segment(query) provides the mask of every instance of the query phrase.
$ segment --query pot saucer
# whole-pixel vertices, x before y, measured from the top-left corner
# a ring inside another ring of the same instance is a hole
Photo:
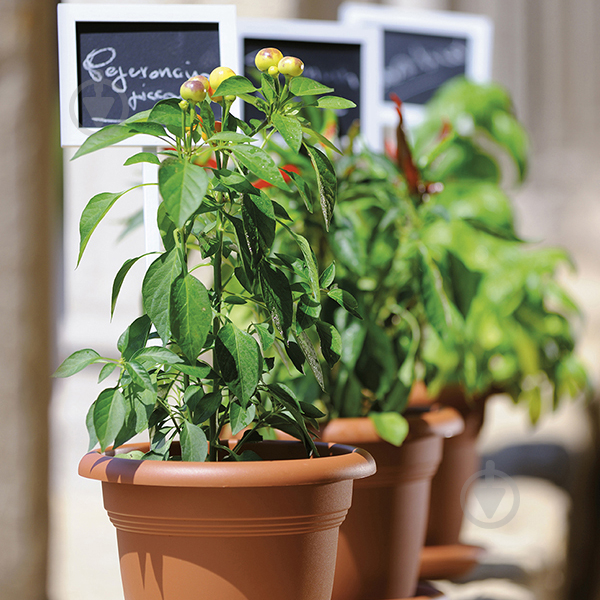
[[[421,558],[420,577],[427,580],[446,579],[454,579],[465,575],[478,565],[485,553],[485,549],[478,546],[462,544],[453,544],[449,545],[427,546],[422,549]]]

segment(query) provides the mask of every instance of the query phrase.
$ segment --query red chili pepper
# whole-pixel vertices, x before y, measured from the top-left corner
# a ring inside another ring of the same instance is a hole
[[[286,183],[290,181],[291,177],[287,172],[292,172],[296,174],[300,174],[300,171],[297,166],[289,164],[285,165],[279,169]],[[272,184],[261,179],[260,179],[252,183],[255,188],[260,189],[268,188],[273,186]]]
[[[408,145],[403,126],[402,105],[402,100],[393,92],[390,96],[391,100],[395,103],[397,112],[399,116],[399,124],[397,130],[397,162],[400,169],[404,174],[410,190],[411,194],[418,194],[420,187],[420,174],[413,161],[412,154]]]

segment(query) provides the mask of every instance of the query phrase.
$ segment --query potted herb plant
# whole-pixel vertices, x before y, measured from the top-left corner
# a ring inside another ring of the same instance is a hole
[[[139,152],[124,164],[158,163],[158,186],[162,200],[156,216],[164,247],[146,271],[141,288],[143,312],[118,339],[119,358],[104,357],[90,349],[76,351],[61,364],[55,376],[67,377],[92,364],[102,363],[99,382],[116,375],[116,382],[101,391],[86,418],[92,451],[80,461],[80,475],[102,481],[105,506],[117,530],[123,584],[126,600],[216,598],[227,600],[278,598],[313,600],[330,598],[338,530],[350,505],[353,480],[374,473],[374,462],[367,453],[339,445],[315,443],[309,429],[323,413],[273,377],[273,367],[291,345],[319,369],[319,359],[308,337],[315,325],[298,319],[298,281],[314,302],[331,289],[332,280],[320,278],[316,259],[307,239],[295,228],[286,209],[252,184],[259,178],[285,191],[297,184],[279,169],[263,145],[277,131],[294,152],[306,152],[313,168],[325,226],[329,227],[336,196],[336,179],[329,159],[314,143],[320,137],[298,113],[303,105],[349,106],[348,101],[328,95],[333,90],[302,76],[303,62],[269,47],[257,54],[256,63],[262,73],[260,90],[225,66],[215,69],[208,78],[196,75],[181,86],[181,99],[167,99],[117,125],[110,125],[89,136],[74,158],[140,134],[156,136],[168,148],[155,154]],[[80,260],[95,228],[124,193],[101,193],[90,200],[80,219]],[[237,97],[252,103],[264,114],[263,120],[245,123],[229,112]],[[112,311],[127,273],[143,255],[126,261],[115,277],[112,293]],[[292,257],[280,258],[274,251],[275,240],[283,233],[294,242]],[[295,442],[260,441],[278,428],[301,441]],[[321,336],[321,350],[330,355],[333,336]],[[126,444],[133,436],[148,431],[149,442]],[[210,102],[220,103],[223,120],[216,122]],[[231,443],[222,437],[225,430],[244,435]],[[208,149],[214,162],[204,163]]]

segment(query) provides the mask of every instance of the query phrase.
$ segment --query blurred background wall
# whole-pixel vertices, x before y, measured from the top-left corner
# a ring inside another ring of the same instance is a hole
[[[118,173],[125,156],[118,150],[68,163],[72,150],[65,151],[64,240],[58,234],[62,216],[57,193],[61,178],[57,132],[54,0],[0,0],[0,140],[0,301],[3,337],[0,353],[4,381],[0,395],[0,540],[0,597],[4,600],[43,600],[46,596],[48,517],[48,408],[50,400],[49,373],[69,352],[94,343],[99,351],[110,351],[117,337],[138,310],[137,298],[124,288],[115,322],[108,326],[108,290],[115,272],[143,241],[134,235],[117,245],[122,219],[137,209],[136,205],[115,214],[111,225],[98,232],[84,264],[74,273],[78,215],[91,195],[106,190],[102,172]],[[565,277],[588,317],[582,335],[582,351],[597,381],[600,350],[600,254],[597,231],[600,224],[598,114],[600,40],[596,33],[600,24],[600,4],[591,0],[399,0],[387,3],[407,7],[465,11],[489,15],[495,22],[494,78],[510,89],[518,115],[531,133],[533,153],[530,179],[516,197],[522,235],[565,247],[573,254],[579,274]],[[96,391],[94,377],[55,384],[50,411],[53,442],[50,457],[59,464],[51,469],[50,599],[79,600],[120,597],[114,534],[102,509],[98,485],[76,478],[76,464],[87,447],[83,418]],[[340,0],[237,0],[238,16],[335,19]],[[556,436],[589,440],[580,434],[581,418],[555,424]],[[132,170],[111,179],[111,186],[124,188],[139,175]],[[64,261],[55,248],[56,244],[63,245]],[[99,327],[89,328],[96,318]]]

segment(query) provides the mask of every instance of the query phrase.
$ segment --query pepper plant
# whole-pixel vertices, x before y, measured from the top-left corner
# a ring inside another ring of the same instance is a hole
[[[527,165],[527,137],[513,114],[510,98],[500,86],[475,84],[460,78],[442,87],[429,106],[423,126],[409,137],[400,123],[394,157],[378,155],[364,149],[355,153],[352,148],[335,161],[338,180],[338,204],[329,235],[315,218],[305,218],[304,231],[325,262],[334,261],[338,283],[356,298],[362,321],[338,309],[336,303],[324,302],[322,317],[340,333],[341,358],[329,375],[328,393],[321,396],[329,417],[371,416],[382,438],[399,445],[409,429],[403,417],[414,381],[424,380],[432,397],[448,385],[461,385],[470,398],[501,390],[526,403],[534,421],[540,413],[542,390],[551,388],[555,405],[561,395],[575,395],[586,387],[586,375],[574,353],[574,305],[556,281],[555,270],[565,259],[566,253],[552,249],[533,249],[516,235],[512,204],[504,188],[508,163],[519,182],[525,176]],[[271,188],[273,198],[295,194]],[[296,389],[306,389],[310,381],[299,377]],[[298,162],[299,170],[309,177],[308,162]],[[293,160],[288,150],[279,148],[283,161]]]
[[[321,361],[309,337],[313,330],[329,363],[334,355],[332,327],[301,319],[300,306],[318,305],[323,294],[338,299],[329,270],[320,275],[314,252],[281,203],[272,200],[255,183],[258,179],[286,191],[305,185],[295,173],[281,171],[263,146],[276,131],[294,154],[305,153],[311,165],[325,229],[330,226],[336,195],[336,177],[329,158],[317,145],[324,140],[299,113],[303,106],[351,107],[351,102],[329,95],[333,90],[302,76],[303,63],[295,57],[283,57],[277,49],[265,49],[257,54],[257,65],[262,72],[260,89],[225,66],[214,69],[209,78],[194,76],[181,86],[181,99],[161,100],[151,109],[93,133],[78,150],[74,159],[139,134],[156,136],[165,149],[155,153],[140,152],[128,159],[124,165],[146,162],[158,164],[158,186],[162,199],[156,215],[163,245],[144,275],[141,291],[143,312],[126,330],[118,341],[119,358],[104,357],[91,349],[78,350],[66,359],[54,375],[67,377],[94,363],[102,364],[99,382],[116,373],[116,383],[101,392],[86,416],[91,447],[120,446],[139,432],[150,431],[150,452],[132,454],[134,458],[167,460],[173,440],[180,439],[182,461],[218,460],[220,455],[232,460],[257,458],[250,450],[242,451],[242,443],[258,440],[271,428],[278,428],[303,441],[309,454],[317,453],[309,428],[322,413],[271,376],[279,357],[305,356],[317,380],[324,385]],[[93,232],[113,205],[127,192],[98,194],[89,201],[81,216],[79,261]],[[265,115],[263,119],[247,123],[235,117],[229,110],[237,97],[249,102]],[[145,254],[126,261],[113,281],[111,308],[113,312],[125,276]],[[227,430],[234,434],[246,431],[233,449],[220,439]],[[276,253],[276,239],[288,238],[290,251],[285,255]],[[222,122],[216,121],[210,101],[221,104]]]

